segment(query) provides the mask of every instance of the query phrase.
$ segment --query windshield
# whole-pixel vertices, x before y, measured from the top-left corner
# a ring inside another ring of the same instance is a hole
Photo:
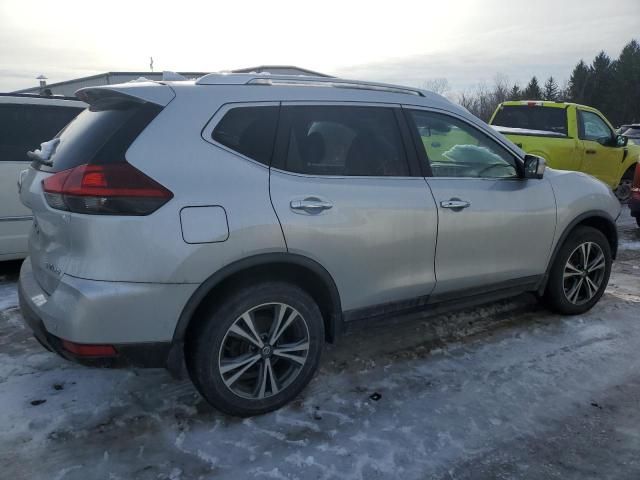
[[[567,135],[567,116],[566,109],[562,108],[537,106],[515,106],[506,105],[500,107],[491,123],[497,126],[535,130],[546,131]]]

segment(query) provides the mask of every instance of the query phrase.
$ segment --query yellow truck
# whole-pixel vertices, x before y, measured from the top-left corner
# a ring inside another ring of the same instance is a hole
[[[594,108],[572,103],[549,101],[508,101],[499,105],[489,122],[495,129],[503,134],[527,153],[544,157],[550,167],[558,169],[580,171],[593,175],[608,185],[613,189],[620,201],[625,202],[629,200],[636,163],[640,160],[640,145],[627,144],[627,138],[621,135],[617,135],[611,125],[601,112]]]

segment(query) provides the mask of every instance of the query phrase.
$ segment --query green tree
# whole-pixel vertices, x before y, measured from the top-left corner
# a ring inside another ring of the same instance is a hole
[[[619,125],[626,123],[631,123],[640,122],[640,44],[635,40],[631,40],[622,50],[619,57],[615,63],[613,75],[613,86],[612,90],[618,101],[615,102],[616,107],[611,113],[611,120],[614,124]]]
[[[543,95],[543,99],[546,100],[554,101],[558,100],[559,96],[559,88],[552,75],[546,81],[544,85]]]
[[[601,110],[607,116],[611,116],[614,111],[617,107],[616,103],[620,101],[619,97],[613,95],[614,74],[615,64],[605,52],[601,51],[595,58],[590,68],[590,75],[591,77],[589,105]]]
[[[533,76],[530,81],[527,85],[523,93],[523,98],[529,100],[538,100],[542,99],[542,95],[543,95],[538,82],[536,76]]]
[[[509,100],[521,100],[522,98],[522,92],[518,84],[517,83],[512,86],[512,87],[509,92],[508,96]]]
[[[576,103],[587,104],[589,103],[589,85],[591,80],[591,76],[589,68],[582,59],[574,68],[569,80],[567,96],[569,100]]]

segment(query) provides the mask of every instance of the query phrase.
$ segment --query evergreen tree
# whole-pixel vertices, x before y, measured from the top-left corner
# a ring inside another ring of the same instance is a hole
[[[575,66],[570,78],[569,81],[567,96],[569,100],[576,103],[587,104],[589,103],[589,86],[591,79],[590,71],[584,61],[580,59],[580,62]]]
[[[554,101],[558,100],[559,96],[559,88],[553,77],[554,76],[550,76],[544,84],[543,99],[546,100]]]
[[[613,86],[613,82],[615,65],[603,50],[595,57],[590,69],[591,79],[589,105],[594,107],[603,112],[606,116],[610,116],[613,110],[615,110],[620,99],[617,95],[614,97]]]
[[[541,100],[543,95],[538,82],[536,76],[533,76],[524,91],[523,94],[524,99],[531,100]]]
[[[508,95],[508,99],[511,100],[521,100],[522,98],[522,93],[518,84],[514,84],[510,90]]]
[[[632,123],[640,122],[640,45],[636,40],[632,40],[623,49],[615,64],[613,76],[613,86],[612,90],[620,100],[616,104],[617,108],[613,109],[610,120],[617,125],[625,123]]]

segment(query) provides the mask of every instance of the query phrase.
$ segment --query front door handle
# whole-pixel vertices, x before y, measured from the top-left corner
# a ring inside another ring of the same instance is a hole
[[[308,214],[317,214],[325,210],[331,209],[333,206],[331,203],[314,197],[310,197],[302,200],[292,200],[290,203],[290,208],[296,213],[300,212],[300,213],[304,212]]]
[[[463,209],[468,207],[472,204],[470,202],[457,199],[451,199],[447,201],[442,201],[440,204],[442,208],[455,209]]]
[[[584,152],[587,154],[595,154],[598,152],[594,149],[588,149]]]

